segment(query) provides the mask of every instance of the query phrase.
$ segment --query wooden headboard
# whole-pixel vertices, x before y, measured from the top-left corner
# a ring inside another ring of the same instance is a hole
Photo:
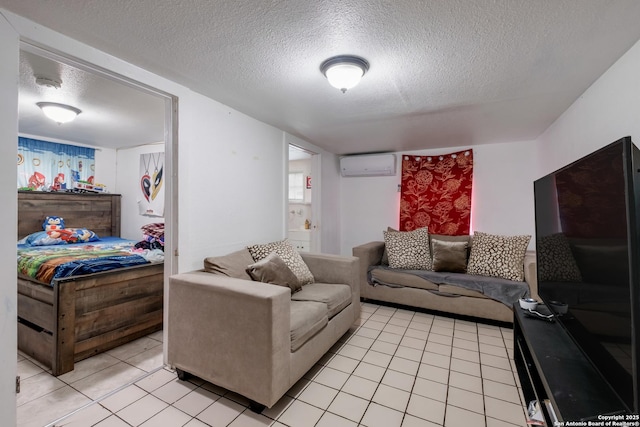
[[[58,216],[64,218],[66,228],[88,228],[100,236],[120,236],[121,194],[104,194],[82,193],[24,191],[18,191],[18,240],[32,233],[43,230],[42,225],[46,216]]]

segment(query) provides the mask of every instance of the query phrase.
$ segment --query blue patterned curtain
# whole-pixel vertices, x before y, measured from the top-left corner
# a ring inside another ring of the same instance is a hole
[[[93,183],[95,166],[95,149],[26,138],[19,137],[17,161],[18,169],[18,188],[30,188],[36,190],[61,190],[73,188],[73,181],[85,181]]]

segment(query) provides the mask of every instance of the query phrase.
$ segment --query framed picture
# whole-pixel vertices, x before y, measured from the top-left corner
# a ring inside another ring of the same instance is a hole
[[[307,189],[311,189],[312,188],[311,185],[311,176],[306,176],[306,187]]]

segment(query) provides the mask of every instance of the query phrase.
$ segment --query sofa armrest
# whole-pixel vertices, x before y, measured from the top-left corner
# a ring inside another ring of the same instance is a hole
[[[374,241],[357,246],[352,249],[352,255],[360,259],[360,271],[359,275],[360,289],[360,295],[366,299],[368,296],[369,286],[367,278],[368,268],[373,265],[380,265],[385,246],[385,243],[381,241]]]
[[[382,257],[384,250],[385,246],[384,242],[380,241],[374,241],[353,247],[352,252],[353,256],[358,257],[361,261],[361,266],[365,264],[367,268],[372,265],[377,265],[381,263]]]
[[[331,284],[346,284],[351,287],[352,299],[352,303],[354,306],[354,321],[359,318],[360,310],[360,286],[359,282],[360,268],[360,262],[358,258],[354,257],[315,253],[301,252],[301,256],[313,275],[316,282]]]
[[[524,268],[525,280],[529,286],[531,299],[532,298],[539,300],[540,298],[538,294],[537,275],[536,257],[535,252],[528,251],[525,255],[524,262]]]
[[[199,271],[172,275],[169,280],[168,323],[168,364],[176,367],[270,407],[290,386],[290,290],[284,287],[255,282]]]

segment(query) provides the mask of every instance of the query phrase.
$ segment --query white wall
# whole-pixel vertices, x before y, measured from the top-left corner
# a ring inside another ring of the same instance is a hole
[[[353,246],[372,241],[379,241],[383,239],[382,231],[389,227],[397,228],[399,223],[399,213],[401,173],[401,154],[429,155],[446,154],[473,148],[474,159],[471,230],[505,235],[524,234],[533,235],[534,230],[533,207],[533,180],[537,169],[535,160],[537,152],[534,142],[529,141],[434,150],[421,150],[397,153],[397,175],[392,177],[342,177],[341,212],[341,221],[343,229],[341,251],[342,255],[350,255]]]
[[[139,214],[138,205],[138,201],[142,196],[140,184],[140,155],[150,153],[165,152],[164,142],[161,143],[149,144],[126,149],[119,149],[116,154],[117,162],[114,162],[116,173],[116,185],[108,189],[112,192],[121,194],[121,237],[134,240],[140,240],[142,236],[140,227],[146,224],[160,222],[164,222],[164,217],[155,217],[143,216]]]
[[[101,184],[106,185],[108,192],[116,193],[117,183],[117,170],[115,166],[117,161],[117,151],[113,149],[103,147],[95,151],[95,165],[96,169],[94,175],[94,182]]]
[[[2,62],[0,69],[0,138],[3,142],[0,146],[0,178],[3,204],[3,208],[0,212],[0,220],[6,229],[7,235],[17,236],[17,199],[16,195],[17,181],[16,172],[18,108],[18,74],[19,42],[18,35],[9,23],[0,14],[0,55]],[[6,238],[0,244],[0,316],[0,336],[2,340],[0,346],[0,417],[3,425],[12,426],[16,424],[16,405],[15,382],[17,367],[17,309],[17,288],[15,259],[16,249],[13,239]]]
[[[179,201],[180,271],[202,268],[203,257],[224,254],[250,244],[267,242],[284,238],[285,192],[285,148],[282,131],[258,121],[201,95],[192,92],[180,98],[180,155],[179,160],[180,180]]]
[[[527,234],[533,236],[535,231],[533,192],[533,182],[536,177],[537,167],[537,149],[534,141],[482,145],[473,147],[474,155],[474,178],[472,200],[472,230],[507,235],[516,235]],[[533,238],[529,245],[530,249],[534,247]]]
[[[624,136],[631,136],[636,145],[640,144],[640,42],[638,42],[606,72],[551,126],[538,138],[539,159],[538,175],[543,176],[575,160]]]

